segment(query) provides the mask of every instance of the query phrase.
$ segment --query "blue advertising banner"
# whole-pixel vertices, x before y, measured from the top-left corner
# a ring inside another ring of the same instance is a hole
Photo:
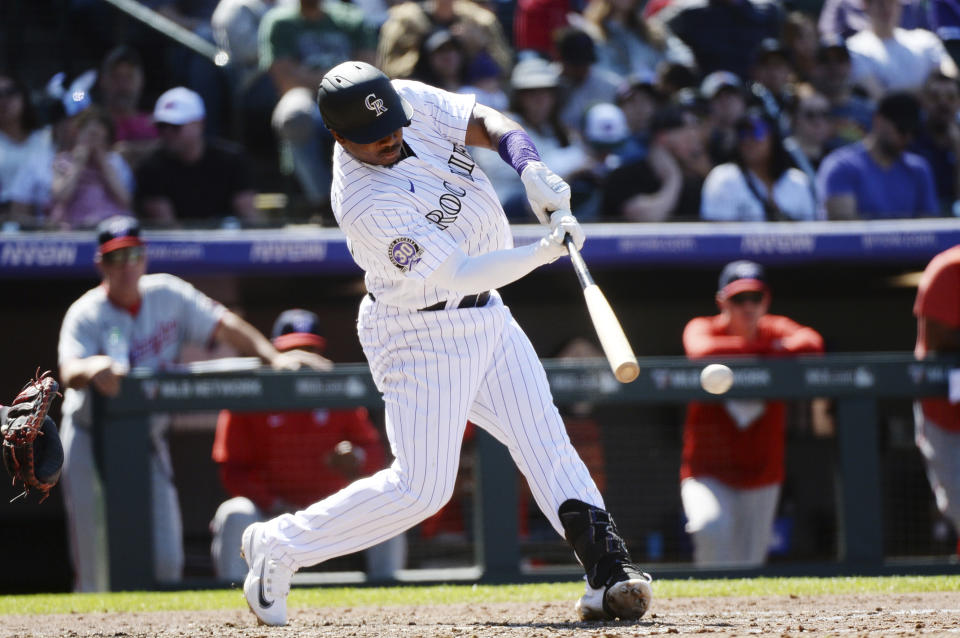
[[[939,252],[960,243],[960,219],[925,219],[858,222],[622,224],[585,224],[588,240],[582,253],[591,266],[626,267],[637,265],[715,265],[739,258],[749,258],[771,266],[823,262],[923,264]],[[344,236],[338,229],[307,226],[269,230],[145,231],[151,271],[187,275],[218,274],[336,274],[361,273],[351,258]],[[92,232],[39,233],[0,233],[0,278],[44,277],[94,277],[93,259],[96,248]],[[543,236],[544,228],[533,225],[513,226],[517,245],[534,241]]]

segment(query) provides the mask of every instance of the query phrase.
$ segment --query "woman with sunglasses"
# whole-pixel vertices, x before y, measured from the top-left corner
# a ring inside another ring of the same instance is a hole
[[[710,221],[797,221],[815,219],[816,207],[810,180],[801,170],[793,167],[790,157],[784,148],[776,123],[761,112],[751,109],[736,122],[737,143],[734,153],[734,161],[716,166],[707,176],[702,191],[701,218]]]
[[[791,135],[784,140],[784,145],[793,157],[798,168],[811,175],[802,164],[807,163],[813,172],[811,179],[815,179],[815,171],[826,154],[836,146],[832,139],[835,135],[834,119],[831,114],[831,106],[827,98],[809,84],[797,84],[794,102],[791,109]],[[801,154],[804,160],[797,161]]]
[[[765,562],[784,473],[786,409],[784,401],[734,400],[694,402],[689,404],[684,427],[681,472],[681,500],[687,520],[686,530],[692,537],[695,563],[699,565],[748,567],[761,565]],[[684,327],[683,338],[685,353],[691,358],[743,356],[787,356],[823,352],[823,339],[819,333],[784,316],[767,314],[771,297],[762,265],[744,260],[729,263],[721,272],[716,299],[720,314],[694,318]]]

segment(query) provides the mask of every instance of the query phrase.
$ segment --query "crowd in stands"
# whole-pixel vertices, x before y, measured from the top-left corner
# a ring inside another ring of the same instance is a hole
[[[510,114],[534,139],[546,163],[572,185],[574,213],[583,221],[747,221],[903,218],[956,215],[960,174],[960,88],[954,55],[960,55],[960,14],[949,0],[657,0],[521,0],[486,4],[482,1],[298,0],[143,0],[143,4],[230,55],[223,68],[170,40],[144,58],[144,43],[119,33],[95,69],[70,76],[25,77],[13,66],[0,67],[0,215],[5,229],[79,229],[117,214],[130,214],[152,227],[259,226],[292,219],[258,205],[257,193],[280,191],[299,203],[303,218],[328,223],[332,140],[315,107],[316,86],[327,69],[349,58],[373,62],[393,78],[411,78],[464,94]],[[532,221],[518,177],[495,153],[474,148],[475,159],[493,181],[511,220]],[[153,96],[143,92],[148,74],[171,80]]]

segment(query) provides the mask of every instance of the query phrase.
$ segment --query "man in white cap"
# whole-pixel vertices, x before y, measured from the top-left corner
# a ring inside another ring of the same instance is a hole
[[[147,157],[137,173],[136,206],[145,222],[160,226],[203,225],[220,225],[224,217],[236,217],[248,223],[258,224],[261,216],[253,204],[255,194],[246,159],[240,150],[223,142],[204,139],[205,110],[202,98],[196,93],[184,87],[177,87],[164,92],[156,103],[153,118],[161,139],[161,147]]]

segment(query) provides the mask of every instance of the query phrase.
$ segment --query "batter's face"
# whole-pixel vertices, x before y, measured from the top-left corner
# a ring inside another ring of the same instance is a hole
[[[334,137],[352,156],[361,161],[369,164],[387,166],[397,163],[401,158],[403,138],[402,128],[398,128],[392,133],[371,143],[361,144],[346,139],[335,131],[331,131]]]

